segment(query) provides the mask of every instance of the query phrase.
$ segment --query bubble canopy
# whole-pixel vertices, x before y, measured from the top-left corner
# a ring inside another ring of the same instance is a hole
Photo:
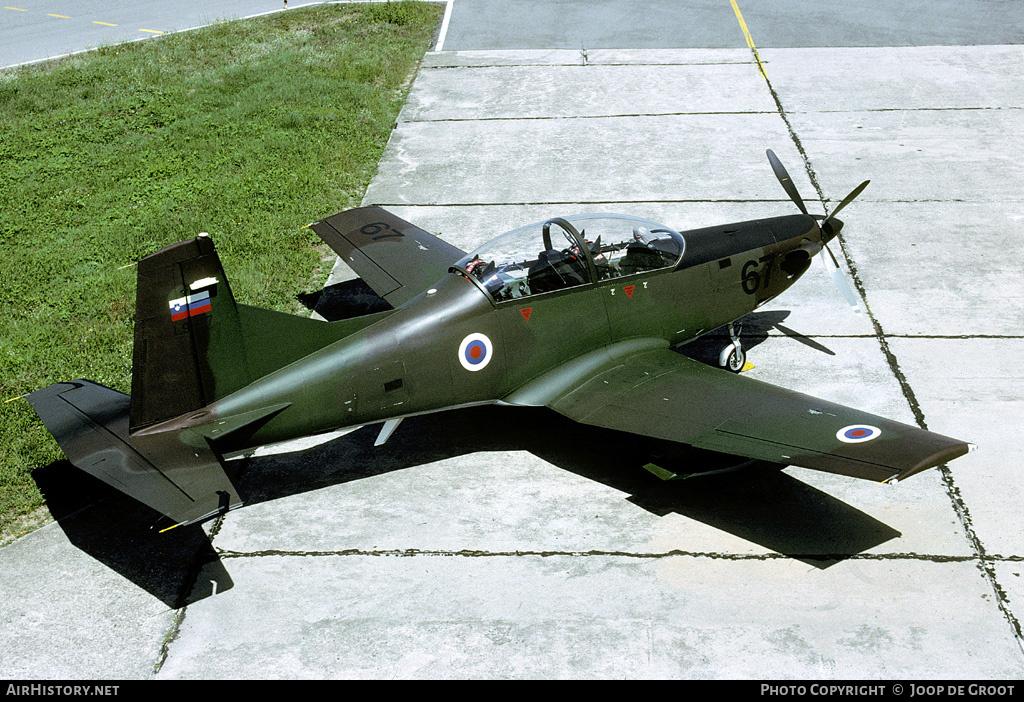
[[[518,299],[601,281],[673,267],[681,260],[686,242],[677,231],[652,221],[627,215],[605,214],[588,214],[550,219],[515,229],[494,239],[457,262],[453,269],[477,281],[496,302]]]

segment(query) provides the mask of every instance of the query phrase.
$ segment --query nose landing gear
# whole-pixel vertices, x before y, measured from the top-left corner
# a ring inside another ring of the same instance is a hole
[[[732,372],[737,373],[751,369],[755,366],[746,362],[746,355],[741,343],[739,336],[740,330],[731,323],[727,325],[730,336],[731,342],[723,348],[719,356],[719,366]]]

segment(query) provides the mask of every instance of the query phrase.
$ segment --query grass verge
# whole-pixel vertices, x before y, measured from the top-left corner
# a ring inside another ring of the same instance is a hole
[[[371,5],[324,5],[232,22],[140,43],[119,45],[40,66],[0,72],[0,394],[0,545],[42,521],[43,500],[30,472],[63,457],[26,400],[6,400],[63,380],[85,377],[125,392],[130,391],[136,260],[167,245],[205,231],[211,234],[239,302],[296,313],[304,311],[294,295],[321,287],[334,256],[302,225],[360,203],[406,96],[411,78],[438,24],[442,8],[433,4],[391,2]]]

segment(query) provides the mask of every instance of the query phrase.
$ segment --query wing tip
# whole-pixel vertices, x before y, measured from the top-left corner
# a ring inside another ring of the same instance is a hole
[[[900,481],[931,468],[942,465],[977,449],[976,445],[965,442],[959,442],[943,447],[924,458],[910,468],[906,469],[897,475],[893,480]]]

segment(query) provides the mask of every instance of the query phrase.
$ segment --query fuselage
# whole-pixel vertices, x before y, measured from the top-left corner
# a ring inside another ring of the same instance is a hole
[[[231,451],[344,427],[463,406],[498,402],[536,377],[597,349],[633,339],[655,339],[673,345],[689,341],[742,317],[785,290],[801,276],[824,241],[814,217],[793,215],[681,232],[686,247],[676,264],[636,272],[621,264],[613,274],[603,273],[602,265],[622,254],[580,234],[580,245],[565,247],[582,273],[566,288],[510,296],[508,280],[503,292],[495,292],[463,262],[430,288],[396,309],[370,316],[364,328],[260,379],[218,401],[211,416],[214,420],[281,404],[288,406],[243,438],[235,437],[221,448]],[[823,233],[827,242],[842,225],[833,219]]]

